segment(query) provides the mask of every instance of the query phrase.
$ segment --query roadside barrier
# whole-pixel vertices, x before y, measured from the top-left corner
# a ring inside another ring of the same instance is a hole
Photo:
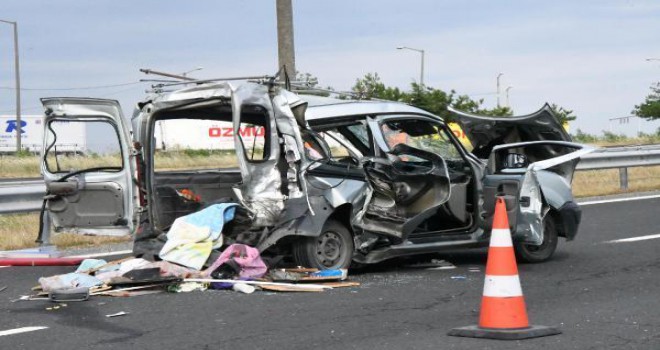
[[[559,329],[543,326],[530,326],[528,319],[525,302],[520,283],[509,226],[505,202],[502,198],[498,197],[496,203],[495,213],[491,235],[486,270],[479,322],[478,326],[470,326],[452,329],[447,335],[453,336],[510,340],[517,340],[560,334]]]

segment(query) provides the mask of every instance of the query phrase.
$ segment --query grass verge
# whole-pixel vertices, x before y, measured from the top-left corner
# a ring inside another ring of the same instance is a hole
[[[38,238],[39,218],[39,214],[35,213],[23,214],[0,215],[0,250],[10,250],[36,247],[39,245],[34,241]],[[51,240],[52,244],[56,245],[58,249],[91,247],[106,244],[126,242],[131,241],[133,237],[88,236],[66,233],[54,233]]]

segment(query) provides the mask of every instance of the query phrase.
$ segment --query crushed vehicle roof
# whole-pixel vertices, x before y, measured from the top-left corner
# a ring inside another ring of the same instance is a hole
[[[345,116],[397,113],[409,113],[438,117],[421,109],[399,102],[375,100],[347,100],[311,95],[300,95],[301,99],[308,103],[308,109],[306,113],[306,119],[309,121],[328,118],[335,118]]]

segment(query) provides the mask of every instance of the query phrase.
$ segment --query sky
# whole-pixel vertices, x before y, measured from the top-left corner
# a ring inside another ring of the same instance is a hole
[[[420,75],[420,53],[395,48],[401,46],[423,49],[425,53],[425,85],[484,100],[485,107],[494,107],[497,102],[496,76],[501,73],[501,105],[507,105],[505,90],[509,86],[509,104],[517,115],[534,112],[546,102],[558,104],[573,111],[579,117],[571,126],[571,133],[578,129],[597,134],[607,129],[617,133],[655,132],[660,122],[634,121],[624,124],[608,119],[629,116],[635,105],[643,101],[652,83],[660,80],[660,61],[646,61],[647,58],[660,58],[660,0],[581,1],[395,0],[293,0],[296,65],[298,70],[316,76],[321,86],[331,86],[337,90],[349,90],[357,78],[376,71],[386,85],[407,89]],[[189,76],[200,78],[212,78],[272,74],[277,70],[277,44],[275,0],[228,1],[224,0],[138,0],[51,0],[2,0],[0,19],[18,22],[23,114],[40,114],[40,97],[69,96],[101,97],[120,100],[126,116],[144,96],[149,84],[138,81],[148,77],[137,71],[142,68],[179,73],[202,67]],[[12,25],[0,23],[0,114],[12,114],[15,109]]]

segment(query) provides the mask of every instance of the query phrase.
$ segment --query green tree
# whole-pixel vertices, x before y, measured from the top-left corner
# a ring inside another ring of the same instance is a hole
[[[483,99],[475,100],[466,95],[458,95],[454,89],[448,92],[425,85],[421,85],[413,82],[411,85],[411,90],[405,92],[395,87],[387,87],[381,80],[377,73],[368,73],[364,77],[357,79],[355,84],[351,89],[358,99],[378,99],[396,101],[407,103],[437,115],[448,121],[453,121],[453,116],[448,112],[447,107],[450,106],[458,110],[477,114],[499,116],[509,116],[513,113],[509,107],[499,107],[492,109],[486,109],[482,107]]]
[[[567,123],[576,119],[578,117],[573,114],[573,110],[569,110],[554,103],[550,106],[558,120],[561,124]]]
[[[368,73],[362,79],[357,79],[355,84],[351,89],[358,99],[378,99],[396,101],[402,101],[404,98],[404,93],[397,88],[387,87],[382,82],[378,74],[379,73]]]
[[[660,81],[651,86],[651,92],[646,98],[644,102],[638,105],[636,105],[632,113],[637,116],[644,119],[651,120],[660,119]]]

